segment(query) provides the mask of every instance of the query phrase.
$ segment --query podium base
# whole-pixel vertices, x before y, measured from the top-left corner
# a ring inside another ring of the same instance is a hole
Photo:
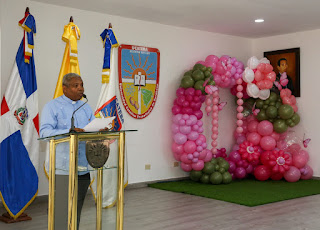
[[[24,221],[32,220],[32,218],[26,214],[24,213],[23,213],[16,219],[12,218],[9,213],[4,213],[4,215],[3,213],[1,217],[0,215],[0,221],[4,222],[8,224],[13,223]]]

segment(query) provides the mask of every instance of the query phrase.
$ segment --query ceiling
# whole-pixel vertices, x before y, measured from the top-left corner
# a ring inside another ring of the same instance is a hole
[[[309,30],[320,28],[319,12],[320,12],[320,0],[216,0],[116,0],[33,0],[33,1],[58,5],[92,11],[129,18],[155,22],[162,24],[182,27],[225,34],[250,38],[257,38]],[[255,23],[254,20],[258,18],[262,18],[266,21],[263,23]]]

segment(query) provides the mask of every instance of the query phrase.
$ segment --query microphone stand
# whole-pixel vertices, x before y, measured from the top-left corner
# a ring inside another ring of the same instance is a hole
[[[75,112],[76,112],[88,102],[88,100],[85,94],[83,94],[83,98],[87,99],[85,100],[87,101],[83,104],[73,112],[71,120],[71,128],[69,132],[69,133],[73,133],[77,132],[75,130],[74,120],[74,116]]]

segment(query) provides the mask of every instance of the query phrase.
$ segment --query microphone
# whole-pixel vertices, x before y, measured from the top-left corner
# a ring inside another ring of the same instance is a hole
[[[74,116],[75,112],[76,112],[88,102],[87,96],[84,94],[83,93],[83,98],[87,99],[85,100],[87,101],[83,104],[73,112],[71,120],[71,128],[69,133],[73,133],[77,132],[75,130],[74,120]]]

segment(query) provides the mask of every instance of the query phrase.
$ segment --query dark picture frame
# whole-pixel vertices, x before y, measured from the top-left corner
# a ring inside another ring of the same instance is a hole
[[[274,51],[270,51],[264,52],[264,57],[271,61],[270,62],[274,69],[274,71],[279,77],[278,62],[280,60],[286,59],[287,61],[287,65],[288,65],[286,73],[287,73],[288,79],[290,78],[292,80],[292,84],[294,89],[293,91],[293,95],[300,98],[300,48],[293,48],[289,49],[279,50]]]

